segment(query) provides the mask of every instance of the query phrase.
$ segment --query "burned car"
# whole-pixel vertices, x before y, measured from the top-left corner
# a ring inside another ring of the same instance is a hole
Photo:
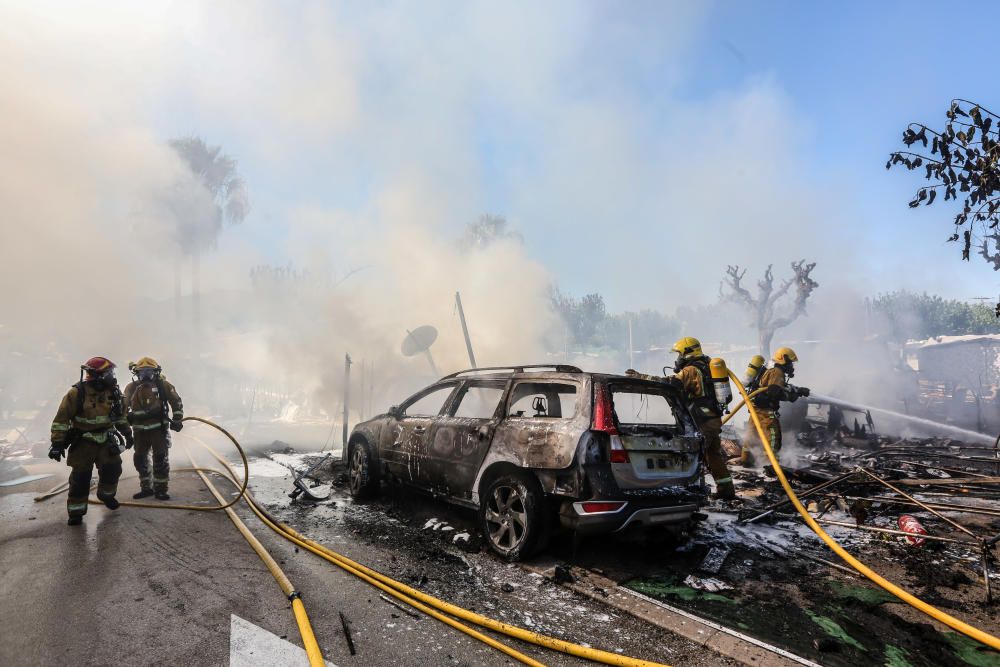
[[[382,481],[401,482],[478,511],[482,534],[493,551],[508,559],[525,558],[544,546],[558,522],[582,535],[608,533],[631,527],[666,527],[677,531],[687,525],[707,494],[701,475],[703,440],[677,389],[663,383],[616,375],[589,373],[569,365],[474,369],[448,375],[380,415],[354,427],[345,452],[351,493],[358,500],[376,493]]]

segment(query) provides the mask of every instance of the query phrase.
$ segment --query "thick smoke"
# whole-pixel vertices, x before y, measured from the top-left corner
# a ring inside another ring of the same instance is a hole
[[[0,7],[0,223],[7,252],[0,268],[5,389],[51,400],[74,378],[79,361],[98,353],[123,362],[149,353],[162,361],[195,410],[242,419],[251,404],[292,402],[313,416],[339,413],[345,353],[355,359],[354,383],[366,367],[376,409],[398,400],[431,375],[426,359],[399,355],[405,331],[429,323],[441,332],[432,352],[442,373],[468,365],[452,297],[461,291],[479,364],[546,361],[559,330],[545,295],[553,282],[575,293],[602,292],[612,309],[703,307],[686,332],[733,347],[754,338],[742,315],[728,308],[710,308],[726,263],[745,263],[754,272],[801,257],[819,260],[820,295],[863,280],[864,254],[844,255],[834,207],[815,205],[824,189],[810,182],[803,168],[810,130],[775,80],[763,74],[696,102],[680,91],[698,72],[684,51],[700,34],[705,11],[690,3],[637,5],[628,16],[598,4],[394,3],[377,7],[259,1],[232,3],[99,3],[80,8],[23,2]],[[177,242],[178,210],[211,216],[210,198],[167,145],[169,138],[200,135],[236,158],[250,191],[252,213],[201,254],[201,320],[188,291],[193,262]],[[458,244],[464,226],[486,212],[504,213],[523,238],[471,250]],[[824,307],[788,337],[826,337],[847,328]],[[801,372],[817,387],[845,367],[838,364],[814,379],[805,360]],[[185,286],[181,302],[172,299],[178,275]],[[292,266],[285,275],[251,268]]]

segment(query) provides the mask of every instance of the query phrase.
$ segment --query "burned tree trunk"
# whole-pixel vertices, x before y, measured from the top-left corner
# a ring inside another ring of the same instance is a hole
[[[758,335],[758,341],[760,353],[766,357],[769,355],[773,338],[776,332],[773,328],[768,328],[768,329],[760,331]]]

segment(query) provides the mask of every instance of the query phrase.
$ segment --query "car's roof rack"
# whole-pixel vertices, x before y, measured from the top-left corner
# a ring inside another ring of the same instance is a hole
[[[575,366],[562,364],[538,364],[536,365],[502,366],[494,367],[484,367],[462,370],[445,376],[441,379],[455,378],[473,374],[490,372],[505,371],[510,374],[523,373],[527,370],[550,369],[556,372],[571,373],[583,373],[581,369]]]

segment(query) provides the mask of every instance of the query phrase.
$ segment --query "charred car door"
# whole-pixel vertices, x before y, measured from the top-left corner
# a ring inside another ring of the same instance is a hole
[[[500,418],[500,407],[508,382],[504,380],[473,379],[465,381],[458,390],[445,414],[437,420],[430,438],[430,445],[427,465],[421,468],[421,473],[426,475],[425,484],[436,491],[458,499],[470,499],[475,479],[488,450]]]
[[[409,398],[393,411],[389,424],[383,432],[380,455],[390,474],[404,481],[418,484],[427,477],[421,470],[427,462],[429,440],[435,421],[450,403],[450,398],[458,386],[457,381],[432,386]]]
[[[526,467],[537,468],[555,468],[568,466],[568,461],[562,462],[567,452],[574,452],[581,431],[574,422],[580,411],[579,397],[582,389],[577,382],[569,380],[553,380],[531,379],[527,380],[516,380],[510,390],[505,417],[497,429],[494,448],[498,446],[509,449],[514,458],[523,462]]]

